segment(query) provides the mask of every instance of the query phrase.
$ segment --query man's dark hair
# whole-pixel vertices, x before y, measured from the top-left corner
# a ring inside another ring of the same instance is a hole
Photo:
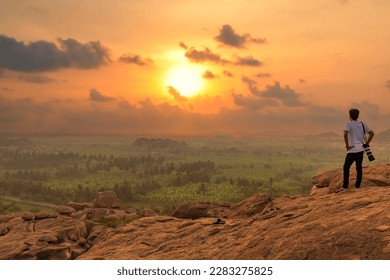
[[[359,116],[359,110],[357,109],[350,109],[349,112],[350,118],[353,120],[357,120]]]

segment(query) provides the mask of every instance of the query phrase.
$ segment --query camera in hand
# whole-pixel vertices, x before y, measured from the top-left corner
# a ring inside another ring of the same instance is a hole
[[[370,149],[370,148],[369,144],[363,144],[363,147],[368,157],[369,161],[374,161],[375,159],[375,158],[372,153]]]

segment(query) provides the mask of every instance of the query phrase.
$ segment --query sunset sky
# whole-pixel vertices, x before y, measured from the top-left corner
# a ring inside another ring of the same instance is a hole
[[[348,117],[348,109],[355,106],[361,110],[361,118],[377,133],[390,127],[390,0],[239,0],[164,0],[76,0],[0,0],[0,134],[14,133],[140,135],[145,136],[222,135],[267,137],[274,136],[298,136],[332,131],[341,134]]]

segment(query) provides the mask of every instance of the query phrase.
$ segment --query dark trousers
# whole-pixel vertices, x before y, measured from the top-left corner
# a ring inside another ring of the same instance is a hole
[[[356,153],[347,153],[344,164],[343,168],[344,176],[343,184],[343,188],[348,188],[349,180],[349,173],[351,165],[355,162],[357,175],[355,187],[357,188],[360,187],[362,179],[362,167],[363,157],[364,151]]]

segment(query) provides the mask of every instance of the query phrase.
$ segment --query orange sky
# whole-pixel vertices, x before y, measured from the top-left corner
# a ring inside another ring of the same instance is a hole
[[[237,136],[294,136],[333,131],[341,133],[347,120],[347,112],[350,107],[358,107],[361,111],[361,119],[377,132],[389,128],[390,114],[390,2],[386,0],[290,0],[271,1],[243,0],[239,1],[169,0],[165,1],[97,0],[48,0],[26,1],[1,0],[0,19],[0,133],[82,133],[148,135],[202,135],[231,134]]]

